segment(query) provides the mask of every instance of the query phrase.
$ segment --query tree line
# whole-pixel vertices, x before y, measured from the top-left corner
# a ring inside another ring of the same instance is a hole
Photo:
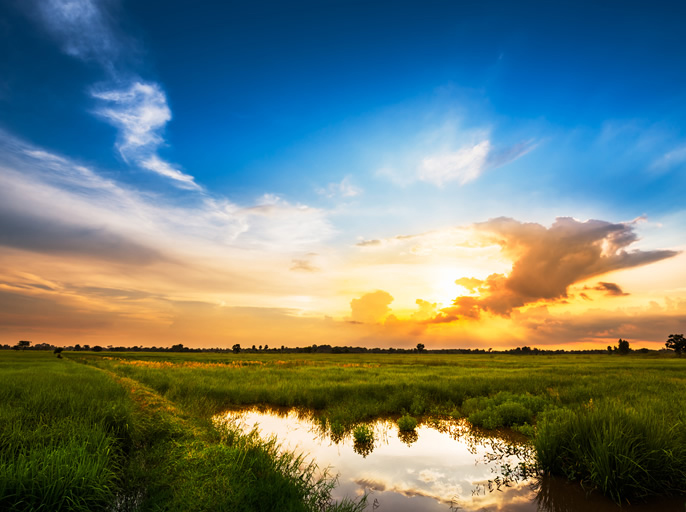
[[[634,351],[630,346],[629,341],[620,338],[616,346],[608,346],[604,349],[569,350],[559,349],[543,349],[526,346],[503,350],[483,349],[479,348],[427,349],[424,344],[419,343],[413,348],[392,348],[341,346],[334,346],[327,344],[319,345],[315,344],[301,347],[270,347],[266,345],[243,347],[238,343],[234,344],[231,348],[224,347],[206,348],[192,348],[179,344],[175,344],[170,347],[116,346],[109,345],[105,347],[99,345],[77,344],[70,346],[57,346],[46,343],[36,343],[26,340],[20,340],[14,346],[8,345],[0,345],[0,349],[29,350],[50,350],[57,354],[63,351],[88,351],[99,352],[104,350],[112,352],[192,352],[239,353],[309,353],[338,354],[361,353],[415,354],[420,353],[445,354],[481,354],[492,353],[522,355],[537,355],[570,353],[575,354],[601,354],[606,353],[624,355]],[[679,358],[686,351],[686,339],[683,334],[670,334],[665,344],[666,349],[674,351]],[[643,348],[635,351],[642,353],[652,352],[650,349]]]

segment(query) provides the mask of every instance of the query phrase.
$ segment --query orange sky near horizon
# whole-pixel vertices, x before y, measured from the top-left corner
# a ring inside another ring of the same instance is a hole
[[[683,330],[686,305],[682,283],[686,283],[686,254],[677,250],[632,250],[640,221],[616,224],[561,218],[549,227],[502,218],[476,224],[359,242],[337,250],[326,244],[302,254],[262,249],[224,252],[211,240],[203,245],[197,236],[166,245],[158,229],[155,245],[136,247],[143,256],[125,252],[106,255],[44,254],[20,250],[4,250],[0,257],[0,288],[1,312],[0,343],[13,345],[20,339],[63,345],[165,346],[180,343],[190,347],[229,347],[235,344],[281,346],[334,345],[409,348],[421,342],[428,348],[483,348],[504,349],[520,346],[574,349],[603,348],[624,337],[635,347],[662,348],[668,334]]]

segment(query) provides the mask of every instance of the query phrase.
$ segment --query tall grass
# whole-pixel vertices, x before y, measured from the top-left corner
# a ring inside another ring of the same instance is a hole
[[[666,495],[682,493],[686,490],[686,429],[683,422],[671,423],[645,409],[637,410],[613,400],[601,400],[573,410],[555,410],[544,414],[538,425],[538,433],[534,442],[539,462],[549,472],[592,485],[617,502],[656,495]]]
[[[290,511],[356,511],[362,508],[362,502],[331,503],[330,494],[334,481],[301,457],[281,451],[275,440],[263,440],[255,433],[246,436],[228,427],[219,430],[206,418],[190,414],[138,381],[44,353],[0,352],[0,511],[91,511],[104,510],[133,511],[162,510],[195,511],[216,510],[239,511],[279,510]]]
[[[91,510],[103,508],[113,501],[119,483],[118,479],[128,438],[127,427],[132,407],[123,389],[100,372],[59,359],[44,353],[4,353],[0,362],[0,510]]]

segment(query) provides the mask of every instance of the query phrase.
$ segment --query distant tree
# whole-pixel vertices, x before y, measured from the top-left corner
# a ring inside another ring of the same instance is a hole
[[[607,352],[610,354],[612,354],[613,350],[613,347],[610,345],[608,345],[607,348]]]
[[[19,341],[15,347],[15,348],[19,349],[24,350],[30,346],[31,344],[31,342],[30,341],[22,340],[20,341]]]
[[[265,344],[264,349],[266,352],[269,348],[268,345]]]
[[[257,350],[256,347],[257,346],[253,344],[252,346],[252,350],[255,351]]]
[[[425,345],[421,343],[418,343],[416,347],[417,351],[419,352],[423,352],[425,348]]]
[[[240,344],[237,343],[232,346],[232,349],[233,353],[240,353],[241,349],[241,348]]]
[[[259,351],[262,351],[262,345],[259,345]]]
[[[84,345],[83,346],[83,350],[86,350],[87,351],[91,349],[90,345],[86,344]]]
[[[631,351],[629,342],[620,338],[618,341],[617,349],[618,353],[623,355],[627,354]]]
[[[76,351],[80,351],[82,349],[80,344],[76,344],[74,347],[75,352]]]
[[[102,346],[96,345],[92,347],[92,351],[97,352],[99,352],[103,350]]]
[[[682,352],[686,352],[686,339],[683,334],[670,334],[667,341],[664,345],[669,349],[674,350],[676,354],[680,357]]]
[[[57,358],[62,358],[61,354],[63,350],[63,348],[61,347],[56,347],[53,352],[53,353],[57,355]]]

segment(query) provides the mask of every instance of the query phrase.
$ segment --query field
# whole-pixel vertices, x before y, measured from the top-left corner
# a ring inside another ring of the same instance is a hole
[[[14,510],[51,510],[66,506],[83,510],[107,509],[114,502],[117,510],[271,510],[320,510],[327,506],[331,480],[322,479],[319,470],[290,455],[279,455],[276,444],[230,430],[218,430],[210,423],[213,414],[250,405],[280,408],[297,408],[316,417],[324,430],[349,431],[364,421],[380,417],[425,419],[434,416],[467,417],[473,424],[489,429],[509,427],[529,436],[536,449],[539,471],[562,475],[597,489],[617,502],[684,493],[686,486],[686,360],[661,354],[518,356],[513,355],[355,354],[69,353],[61,360],[41,352],[2,352],[0,358],[0,508]],[[355,503],[343,503],[337,509],[355,510]]]

